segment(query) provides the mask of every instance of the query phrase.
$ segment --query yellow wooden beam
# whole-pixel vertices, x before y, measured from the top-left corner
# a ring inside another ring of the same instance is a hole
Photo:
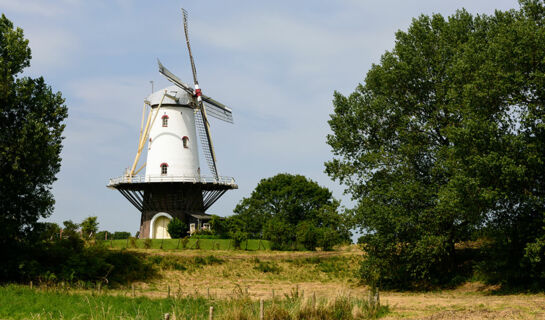
[[[140,158],[143,149],[147,140],[148,134],[149,136],[150,129],[153,125],[161,107],[167,91],[165,89],[165,93],[163,95],[154,115],[153,108],[152,107],[148,115],[145,127],[141,136],[137,152],[129,173],[129,182],[135,174],[135,169]],[[153,122],[151,119],[153,115]],[[150,124],[151,121],[151,126]]]

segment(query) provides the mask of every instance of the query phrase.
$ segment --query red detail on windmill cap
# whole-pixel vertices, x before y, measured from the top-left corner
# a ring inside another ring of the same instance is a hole
[[[202,92],[201,89],[196,89],[195,91],[195,95],[198,97],[202,96]]]
[[[168,119],[170,117],[168,115],[164,115],[163,114],[162,119],[166,119],[164,118]]]
[[[165,166],[168,167],[168,164],[167,163],[163,163],[159,166],[161,167]]]

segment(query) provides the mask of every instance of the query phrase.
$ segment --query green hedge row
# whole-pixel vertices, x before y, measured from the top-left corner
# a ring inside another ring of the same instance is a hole
[[[184,248],[184,239],[128,239],[126,240],[97,240],[107,246],[120,249],[124,248],[157,249],[174,250],[191,249],[214,250],[235,250],[233,239],[187,239],[187,242]],[[271,250],[271,241],[255,239],[250,239],[241,243],[240,249],[253,251],[262,250]]]

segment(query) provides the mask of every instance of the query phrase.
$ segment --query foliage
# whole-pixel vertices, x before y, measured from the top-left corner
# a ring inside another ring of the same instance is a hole
[[[210,224],[212,232],[216,234],[227,238],[229,230],[228,222],[226,219],[216,215],[212,215],[212,217],[210,221]]]
[[[368,257],[362,267],[364,280],[397,287],[416,287],[450,283],[464,264],[456,254],[455,244],[480,237],[491,238],[493,247],[483,248],[485,273],[500,282],[522,284],[538,283],[545,287],[544,260],[535,258],[543,249],[541,240],[544,234],[545,128],[544,90],[545,68],[545,6],[542,0],[521,0],[521,9],[475,17],[462,10],[446,19],[442,15],[421,16],[413,21],[408,30],[398,32],[393,50],[385,53],[378,64],[372,66],[363,83],[349,96],[334,93],[334,111],[329,122],[332,132],[327,141],[333,150],[334,159],[326,163],[326,173],[347,186],[346,190],[358,202],[352,213],[352,220],[364,234],[362,238]]]
[[[333,198],[331,191],[300,175],[279,174],[273,177],[261,180],[249,198],[244,198],[234,209],[235,214],[228,219],[229,227],[232,232],[238,230],[248,233],[250,237],[262,238],[270,240],[274,243],[274,247],[278,249],[287,249],[292,248],[298,240],[304,241],[306,249],[314,250],[318,243],[319,236],[316,232],[328,230],[339,235],[338,238],[330,238],[328,244],[332,241],[336,244],[350,239],[349,229],[343,215],[338,213],[339,202]],[[296,239],[298,233],[301,239]]]
[[[186,224],[181,220],[175,217],[169,223],[167,227],[168,232],[172,238],[181,238],[187,235],[188,228]]]
[[[246,241],[248,240],[248,234],[245,232],[240,231],[236,231],[231,235],[231,239],[232,237],[234,243],[234,247],[237,249],[241,249],[241,244]]]
[[[91,217],[88,217],[82,221],[80,225],[81,227],[82,234],[84,238],[84,239],[88,239],[92,237],[94,238],[96,236],[98,229],[98,224],[96,215]]]
[[[75,223],[71,220],[67,220],[63,222],[64,227],[62,230],[62,237],[64,238],[68,237],[69,238],[78,238],[79,234],[78,229],[79,231],[80,225],[76,223]]]
[[[108,232],[110,231],[99,231],[98,233],[97,231],[95,238],[99,240],[114,240],[125,239],[129,239],[131,236],[130,232],[122,231]]]
[[[76,237],[70,237],[38,244],[32,248],[27,248],[19,253],[22,257],[19,267],[20,280],[26,280],[51,281],[55,282],[62,281],[72,282],[81,281],[104,281],[114,284],[137,280],[144,280],[154,275],[153,270],[142,258],[139,254],[122,251],[111,251],[100,245],[85,246],[84,241]]]
[[[60,93],[54,93],[41,76],[35,79],[20,76],[24,69],[30,65],[31,53],[28,42],[24,37],[22,28],[14,28],[13,23],[2,14],[0,18],[0,128],[0,200],[0,248],[3,253],[3,262],[0,268],[0,279],[9,279],[11,271],[18,264],[16,251],[10,251],[24,245],[24,241],[33,241],[32,231],[38,226],[38,219],[47,217],[53,212],[54,200],[50,189],[60,168],[61,160],[60,156],[62,137],[64,126],[63,122],[67,115],[67,109]]]
[[[257,263],[254,267],[254,269],[264,273],[272,273],[276,274],[281,273],[282,269],[278,264],[273,261],[257,261]]]

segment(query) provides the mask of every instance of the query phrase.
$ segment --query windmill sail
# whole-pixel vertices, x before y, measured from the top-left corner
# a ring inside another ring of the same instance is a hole
[[[184,83],[175,75],[171,72],[165,67],[162,64],[159,59],[157,59],[159,70],[160,73],[164,75],[167,79],[185,91],[192,95],[194,94],[193,89],[188,86],[188,85]]]
[[[218,175],[215,161],[213,156],[210,150],[212,150],[206,131],[205,124],[201,112],[195,112],[195,121],[196,127],[203,153],[211,173],[214,177],[218,178]]]
[[[203,97],[203,101],[206,106],[206,111],[208,115],[217,119],[222,120],[229,123],[233,123],[233,120],[232,111],[228,108],[224,106],[223,108],[218,106],[214,104],[209,103],[207,100],[208,97]]]

